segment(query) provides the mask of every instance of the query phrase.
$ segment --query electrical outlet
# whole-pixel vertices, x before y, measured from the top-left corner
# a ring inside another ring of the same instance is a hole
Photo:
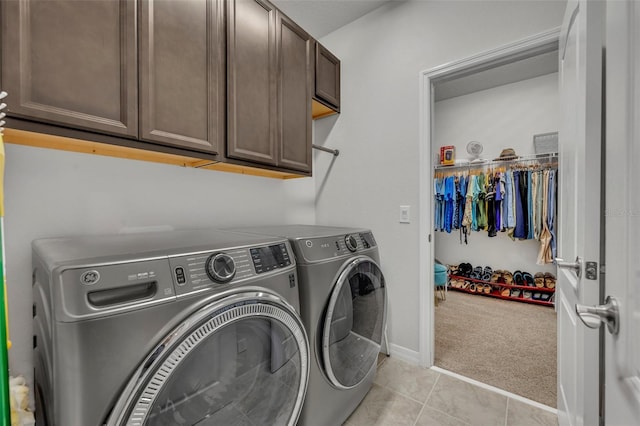
[[[408,205],[401,205],[400,208],[400,213],[399,222],[402,223],[410,223],[410,206]]]

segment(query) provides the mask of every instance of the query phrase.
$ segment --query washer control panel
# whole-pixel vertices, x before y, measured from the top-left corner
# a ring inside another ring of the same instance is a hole
[[[225,286],[282,268],[290,267],[294,264],[288,244],[284,243],[261,246],[236,248],[170,257],[169,259],[177,296],[208,288]]]
[[[197,253],[169,258],[177,295],[181,295],[216,285],[225,285],[233,281],[250,278],[255,275],[253,271],[248,248],[238,248],[218,251]]]

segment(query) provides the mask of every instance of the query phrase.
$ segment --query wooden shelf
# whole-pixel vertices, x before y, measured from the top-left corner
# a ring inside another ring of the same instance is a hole
[[[335,110],[314,99],[312,101],[312,116],[313,120],[326,117],[339,113]]]
[[[494,283],[476,279],[453,275],[449,277],[452,279],[463,280],[485,285],[489,285],[493,288],[489,294],[482,291],[472,291],[468,289],[452,287],[449,282],[449,289],[467,293],[497,298],[505,300],[509,300],[545,306],[554,306],[554,302],[548,300],[532,299],[524,298],[523,295],[524,291],[530,291],[532,294],[536,292],[543,293],[555,293],[555,289],[516,285],[512,285],[501,283]],[[520,295],[516,297],[510,296],[503,296],[500,292],[500,288],[510,288],[522,290]]]
[[[137,160],[175,165],[183,167],[197,168],[279,179],[289,179],[306,177],[301,175],[233,164],[200,159],[192,157],[153,151],[71,138],[8,128],[4,132],[4,142],[19,145],[68,151]]]

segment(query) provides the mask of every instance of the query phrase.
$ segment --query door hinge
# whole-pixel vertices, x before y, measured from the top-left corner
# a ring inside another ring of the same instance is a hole
[[[585,275],[586,279],[591,280],[597,280],[598,272],[598,263],[594,261],[588,261],[586,262],[585,271]]]

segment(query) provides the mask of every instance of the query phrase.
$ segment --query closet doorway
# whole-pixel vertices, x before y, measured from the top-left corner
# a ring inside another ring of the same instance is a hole
[[[421,210],[431,212],[431,223],[427,223],[431,253],[421,258],[435,261],[421,269],[427,274],[433,274],[434,262],[447,265],[451,277],[445,300],[436,300],[432,289],[426,288],[422,299],[426,328],[421,335],[430,349],[428,364],[503,390],[552,408],[556,407],[556,317],[553,305],[556,269],[551,262],[555,255],[551,236],[559,225],[555,220],[557,165],[557,133],[559,125],[558,55],[558,29],[513,44],[423,73],[423,178],[430,190],[430,197]],[[447,158],[441,147],[453,147],[453,158]]]

